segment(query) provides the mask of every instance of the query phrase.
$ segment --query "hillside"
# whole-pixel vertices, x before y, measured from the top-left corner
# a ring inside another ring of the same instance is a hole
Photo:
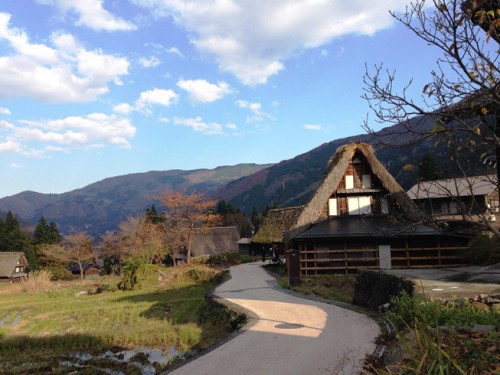
[[[53,221],[57,223],[59,229],[63,233],[75,228],[82,229],[94,235],[99,235],[108,230],[114,230],[118,224],[130,216],[144,213],[146,208],[155,202],[154,196],[164,191],[171,190],[201,191],[209,194],[219,187],[239,178],[255,173],[271,165],[243,164],[232,166],[224,166],[213,169],[155,171],[132,174],[108,178],[73,191],[60,194],[44,194],[28,191],[0,199],[0,211],[11,211],[21,218],[32,224],[36,224],[42,215],[48,222]]]

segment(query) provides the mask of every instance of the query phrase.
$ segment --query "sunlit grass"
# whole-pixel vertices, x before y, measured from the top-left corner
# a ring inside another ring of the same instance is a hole
[[[181,351],[207,347],[228,332],[220,327],[215,331],[212,324],[199,322],[199,310],[209,289],[214,287],[214,277],[221,272],[207,269],[204,265],[198,265],[200,271],[190,272],[209,276],[198,280],[186,274],[190,269],[177,269],[171,280],[160,282],[154,269],[146,270],[142,277],[141,289],[126,292],[118,291],[95,294],[86,294],[78,295],[78,292],[97,289],[95,285],[89,284],[68,283],[35,293],[9,293],[3,292],[0,296],[0,367],[0,373],[7,370],[4,366],[20,365],[24,361],[31,361],[35,358],[42,363],[70,355],[76,351],[102,352],[117,347],[126,349],[139,347],[162,348],[167,350],[172,346]],[[110,284],[116,284],[117,280],[105,280]]]

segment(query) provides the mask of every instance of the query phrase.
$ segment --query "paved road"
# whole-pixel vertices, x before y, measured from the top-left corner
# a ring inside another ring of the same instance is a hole
[[[232,304],[236,304],[251,312],[250,322],[243,328],[244,332],[217,348],[177,369],[171,373],[177,375],[187,374],[192,375],[205,374],[209,375],[242,374],[302,375],[307,374],[358,374],[362,360],[367,353],[372,353],[375,349],[374,339],[379,333],[379,327],[373,320],[364,315],[332,305],[301,298],[272,287],[273,278],[261,267],[261,263],[250,263],[230,268],[232,279],[217,288],[214,294]]]
[[[424,269],[404,269],[386,270],[385,272],[399,276],[409,278],[414,280],[416,291],[421,293],[430,298],[438,297],[441,298],[472,297],[479,294],[497,295],[500,294],[500,264],[488,266],[474,266],[454,268]]]

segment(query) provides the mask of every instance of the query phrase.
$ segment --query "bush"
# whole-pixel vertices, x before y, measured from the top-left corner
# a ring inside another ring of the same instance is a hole
[[[412,281],[403,278],[377,271],[370,271],[364,270],[358,274],[355,282],[353,300],[353,304],[367,307],[373,310],[378,310],[379,307],[391,301],[391,298],[396,297],[405,292],[408,296],[413,296],[414,289],[414,285]]]
[[[500,253],[499,249],[498,244],[487,236],[483,235],[478,235],[470,241],[469,246],[464,252],[464,258],[467,263],[471,265],[481,265],[492,264],[500,259]]]

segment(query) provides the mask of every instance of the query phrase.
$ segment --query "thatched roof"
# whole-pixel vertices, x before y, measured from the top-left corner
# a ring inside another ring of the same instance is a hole
[[[9,278],[15,271],[16,266],[19,264],[23,265],[26,269],[28,267],[28,263],[24,255],[24,253],[20,252],[0,252],[0,277],[5,277]]]
[[[240,239],[238,228],[233,226],[231,227],[222,227],[200,228],[195,230],[192,235],[191,250],[191,256],[220,254],[226,252],[238,252],[238,242]]]
[[[297,219],[304,206],[297,206],[299,207],[294,207],[279,209],[273,209],[269,210],[263,224],[251,241],[255,243],[277,243],[284,242],[284,238],[288,231],[295,227]]]
[[[424,215],[411,200],[402,188],[380,162],[376,157],[372,147],[368,143],[355,142],[339,147],[334,155],[330,160],[327,173],[309,202],[305,207],[297,221],[297,227],[302,228],[316,222],[320,215],[325,204],[337,188],[345,172],[355,153],[360,152],[365,158],[374,174],[391,196],[400,206],[406,219],[416,222],[424,220]]]
[[[414,222],[420,222],[425,220],[424,214],[412,201],[393,177],[377,159],[371,146],[366,143],[355,142],[339,147],[329,162],[327,172],[316,191],[308,203],[304,206],[290,208],[270,210],[263,225],[254,238],[253,242],[260,243],[286,242],[320,220],[323,209],[325,205],[336,190],[355,154],[359,152],[364,156],[373,173],[381,183],[401,209],[405,219]]]

